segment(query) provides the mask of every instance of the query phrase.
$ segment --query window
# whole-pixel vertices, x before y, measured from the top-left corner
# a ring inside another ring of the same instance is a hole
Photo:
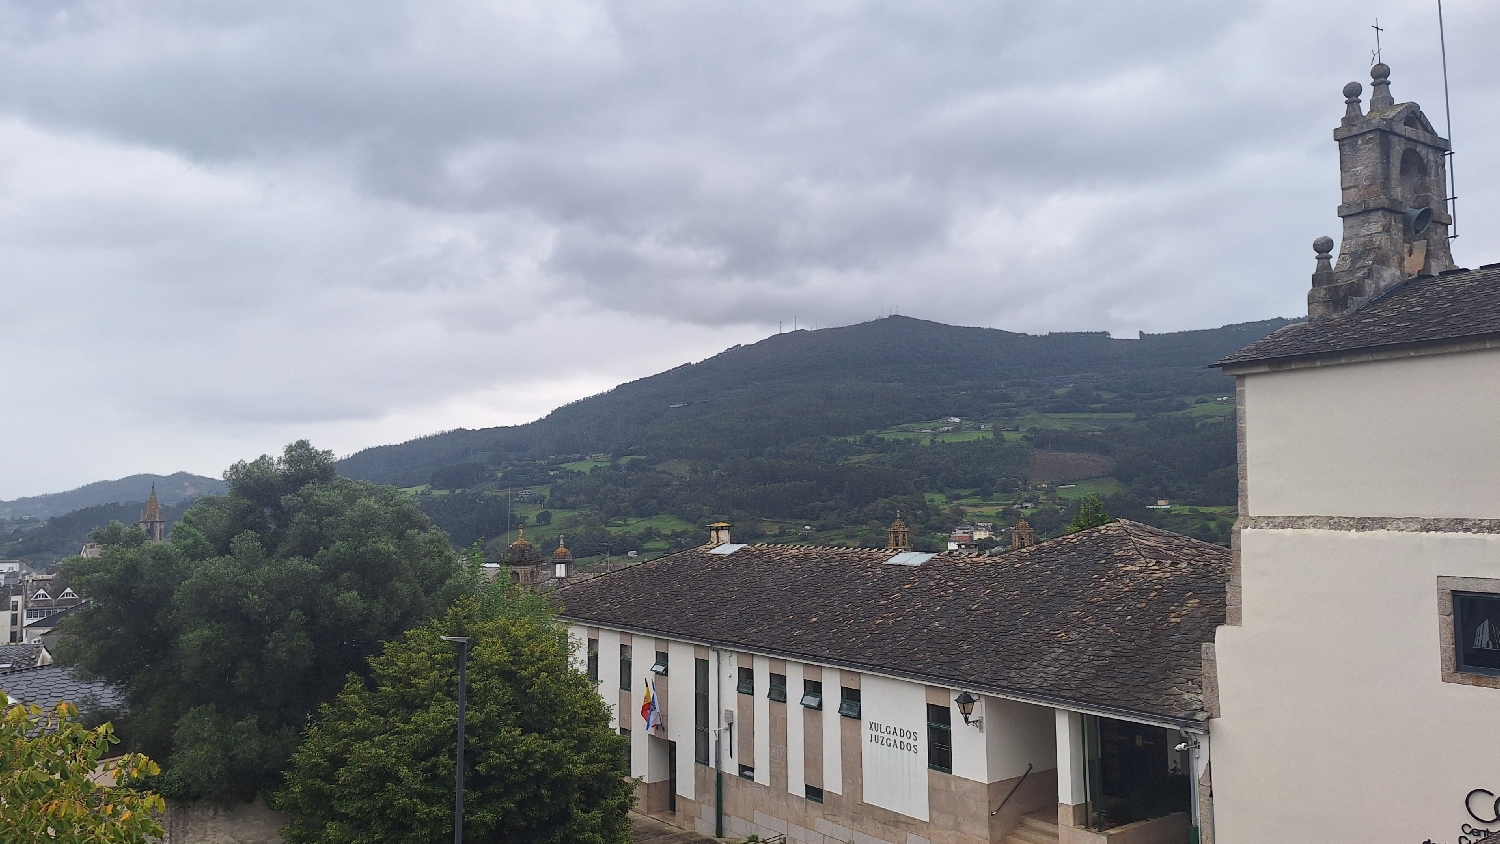
[[[619,728],[619,734],[626,739],[623,749],[623,761],[625,770],[629,773],[631,765],[632,734],[630,728]]]
[[[695,659],[695,762],[705,765],[710,764],[710,741],[709,718],[710,701],[709,696],[709,662],[705,659]]]
[[[841,699],[838,714],[844,717],[858,720],[861,716],[861,693],[860,689],[841,687]]]
[[[70,588],[65,588],[65,589],[60,596],[60,599],[77,599],[78,595]]]
[[[804,691],[800,702],[802,706],[811,709],[818,710],[822,710],[822,681],[804,680]]]
[[[738,670],[738,679],[736,688],[737,694],[754,695],[754,673],[753,668],[741,667]]]
[[[944,773],[952,773],[952,751],[951,714],[948,706],[927,704],[927,733],[929,749],[929,768]]]
[[[594,638],[587,639],[587,675],[591,682],[597,685],[599,682],[599,640]]]
[[[1453,592],[1454,610],[1456,671],[1464,673],[1500,676],[1500,594]]]
[[[824,802],[824,793],[822,788],[805,784],[805,798],[810,801],[821,804]]]
[[[18,626],[20,623],[19,617],[19,613],[12,612],[10,616],[10,626]]]
[[[36,593],[33,596],[32,600],[51,600],[50,595],[43,589],[38,589]]]
[[[769,678],[768,699],[784,703],[787,699],[786,684],[786,677],[782,674],[770,673]]]
[[[742,764],[738,768],[738,773],[740,778],[754,781],[754,767]]]
[[[632,646],[623,644],[620,647],[620,690],[629,691],[632,689]]]
[[[655,674],[662,676],[668,676],[668,652],[657,651],[655,654],[655,660],[650,670]]]
[[[60,608],[28,608],[26,611],[26,618],[30,620],[49,617],[62,611]]]

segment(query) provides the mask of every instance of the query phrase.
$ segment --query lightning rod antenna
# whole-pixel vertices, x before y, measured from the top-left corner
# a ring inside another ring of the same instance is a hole
[[[1447,199],[1450,221],[1448,238],[1455,240],[1458,236],[1456,221],[1456,178],[1453,163],[1451,108],[1449,92],[1449,85],[1442,0],[1437,0],[1437,6],[1439,23],[1440,45],[1445,107],[1446,132],[1450,147],[1446,153],[1447,161],[1447,173],[1449,180],[1449,195]]]

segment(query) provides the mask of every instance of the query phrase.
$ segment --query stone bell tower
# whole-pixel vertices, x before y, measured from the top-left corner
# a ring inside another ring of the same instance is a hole
[[[1416,103],[1395,103],[1390,93],[1389,68],[1382,62],[1371,67],[1372,89],[1368,112],[1361,112],[1361,84],[1352,81],[1343,88],[1347,113],[1333,134],[1339,148],[1342,201],[1337,212],[1344,222],[1337,264],[1331,267],[1332,240],[1321,237],[1313,244],[1319,260],[1308,299],[1309,319],[1317,321],[1347,312],[1416,275],[1433,275],[1453,267],[1448,235],[1446,155],[1451,148],[1448,140],[1439,136]]]

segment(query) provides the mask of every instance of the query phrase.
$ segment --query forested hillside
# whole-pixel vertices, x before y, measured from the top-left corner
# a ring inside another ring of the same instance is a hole
[[[222,480],[179,472],[171,475],[138,474],[116,480],[94,482],[73,490],[0,502],[0,520],[45,519],[100,505],[127,502],[144,502],[154,486],[163,505],[193,500],[204,494],[224,492],[225,486]]]
[[[1114,512],[1220,541],[1227,537],[1235,490],[1232,383],[1207,364],[1289,323],[1275,320],[1119,341],[1101,333],[1027,335],[893,317],[843,328],[781,334],[572,403],[529,425],[445,433],[361,452],[341,462],[341,473],[414,489],[425,510],[461,545],[488,538],[492,555],[520,522],[552,548],[560,531],[578,556],[660,551],[702,541],[702,523],[725,517],[736,523],[736,538],[872,544],[899,510],[923,545],[934,546],[955,522],[982,518],[1008,525],[1024,514],[1044,535],[1061,531],[1079,495],[1101,494]],[[1180,506],[1148,511],[1161,498]]]

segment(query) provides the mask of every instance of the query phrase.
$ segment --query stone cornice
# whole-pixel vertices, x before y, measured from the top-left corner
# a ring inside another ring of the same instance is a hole
[[[1388,531],[1415,533],[1443,533],[1500,534],[1500,519],[1392,517],[1303,516],[1254,516],[1241,519],[1237,527],[1243,530],[1319,530],[1351,532]]]

